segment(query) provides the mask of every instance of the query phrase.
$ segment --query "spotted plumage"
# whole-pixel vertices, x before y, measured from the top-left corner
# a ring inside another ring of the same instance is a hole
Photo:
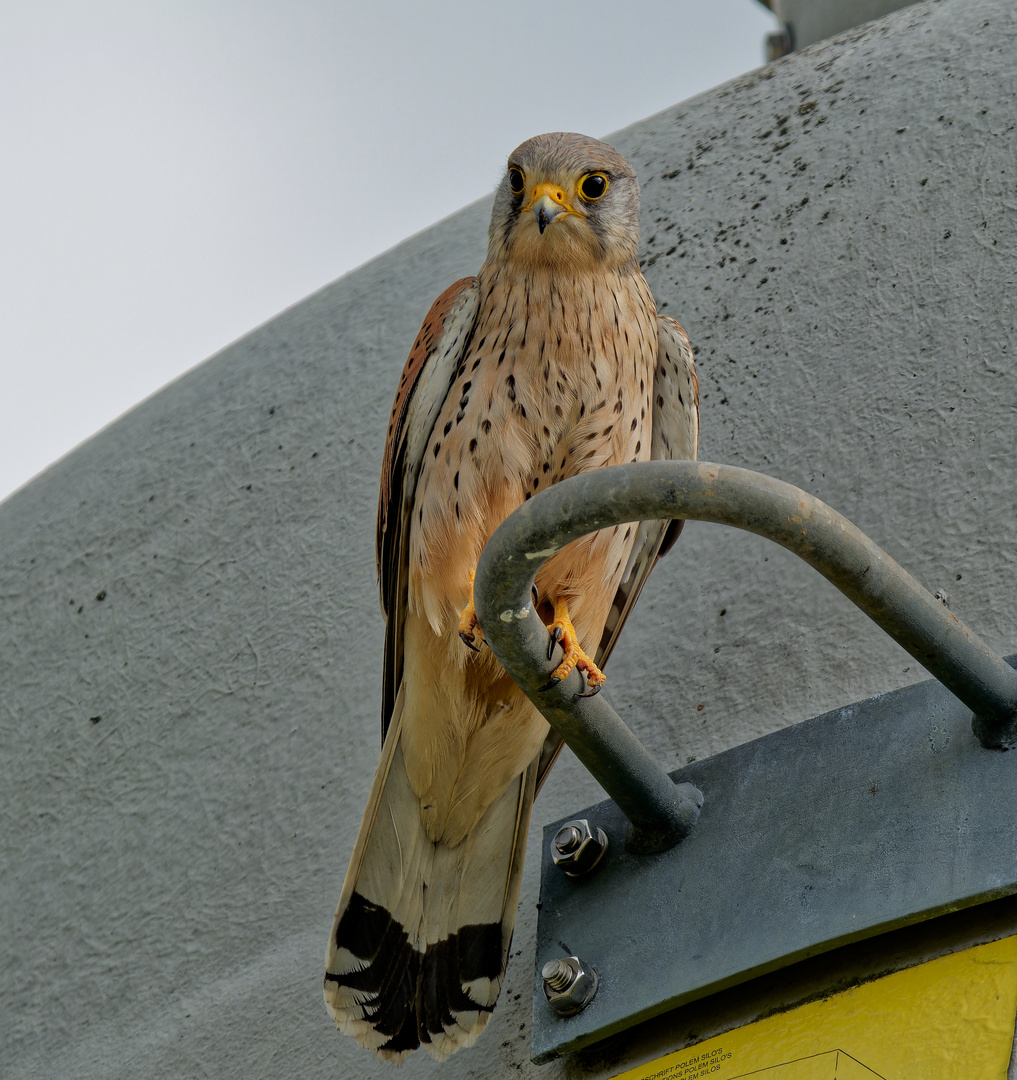
[[[329,945],[325,982],[326,1003],[338,1026],[383,1058],[398,1060],[421,1044],[438,1060],[476,1039],[492,1011],[504,976],[519,890],[527,828],[534,793],[559,749],[545,722],[481,643],[472,608],[472,574],[490,533],[517,507],[548,484],[606,465],[664,457],[695,458],[698,439],[698,392],[691,352],[682,327],[657,311],[638,264],[638,184],[628,161],[602,141],[558,132],[529,140],[514,151],[495,197],[487,258],[477,277],[457,281],[433,304],[406,363],[389,423],[378,516],[379,575],[386,628],[382,757],[341,896]],[[604,680],[600,670],[654,562],[678,534],[673,523],[652,522],[606,530],[573,542],[546,562],[535,580],[540,608],[565,653],[559,676],[578,665],[593,690]]]

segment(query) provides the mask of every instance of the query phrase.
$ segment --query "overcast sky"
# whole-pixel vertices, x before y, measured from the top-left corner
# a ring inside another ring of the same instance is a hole
[[[545,130],[575,130],[600,137],[757,66],[774,19],[754,0],[565,0],[534,2],[363,0],[0,0],[0,488],[0,500],[131,406],[279,311],[495,187],[508,152],[524,139]]]

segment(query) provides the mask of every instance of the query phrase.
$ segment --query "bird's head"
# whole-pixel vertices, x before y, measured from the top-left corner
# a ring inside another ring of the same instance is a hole
[[[519,265],[557,269],[605,269],[636,263],[638,246],[639,189],[635,174],[627,160],[607,143],[575,133],[549,133],[526,140],[509,156],[507,170],[496,192],[489,235],[489,261],[508,260]]]

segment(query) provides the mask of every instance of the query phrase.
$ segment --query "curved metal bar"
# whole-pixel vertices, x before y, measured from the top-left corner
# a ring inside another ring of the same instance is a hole
[[[687,833],[699,812],[691,795],[675,804],[675,788],[666,775],[601,696],[581,699],[582,677],[576,673],[549,691],[541,691],[554,664],[547,660],[547,631],[532,606],[530,589],[539,566],[568,543],[587,533],[629,521],[662,518],[698,519],[730,525],[763,535],[791,551],[819,571],[972,710],[974,731],[985,747],[1017,746],[1017,673],[849,520],[800,489],[757,472],[711,463],[656,461],[600,469],[556,484],[526,502],[502,524],[489,541],[478,564],[474,592],[479,621],[494,654],[635,825],[638,835]]]

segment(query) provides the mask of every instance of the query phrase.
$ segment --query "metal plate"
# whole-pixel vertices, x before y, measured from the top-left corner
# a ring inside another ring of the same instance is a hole
[[[1017,892],[1017,754],[982,748],[970,731],[970,712],[939,683],[931,680],[816,717],[674,772],[674,780],[694,783],[706,796],[700,822],[689,838],[662,855],[639,857],[624,851],[627,822],[611,801],[574,814],[605,830],[612,842],[603,864],[588,880],[570,880],[550,862],[549,845],[561,822],[545,827],[535,972],[550,959],[575,953],[596,970],[601,984],[594,1000],[577,1016],[563,1019],[549,1010],[536,972],[531,1053],[537,1063],[578,1049],[650,1017],[824,951],[912,923]]]

